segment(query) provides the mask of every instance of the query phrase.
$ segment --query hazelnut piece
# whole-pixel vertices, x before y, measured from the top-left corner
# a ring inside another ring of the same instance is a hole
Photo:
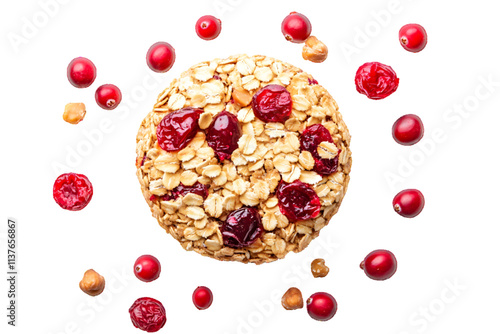
[[[329,268],[325,265],[325,260],[323,259],[318,258],[318,259],[313,260],[311,264],[311,271],[313,275],[315,278],[327,276],[329,272]]]
[[[314,36],[309,36],[305,42],[302,53],[303,59],[308,60],[315,63],[320,63],[326,60],[328,53],[328,49],[326,45]]]
[[[281,302],[283,307],[287,310],[293,310],[303,308],[303,298],[300,290],[294,287],[293,287],[289,289],[288,289],[283,296]]]
[[[245,107],[249,105],[250,104],[252,100],[252,96],[249,92],[242,88],[235,88],[232,93],[232,99],[233,97],[235,103],[239,105],[241,107]]]
[[[105,285],[105,280],[103,276],[102,276],[92,269],[90,269],[85,272],[84,276],[79,285],[82,291],[91,296],[96,296],[102,293],[104,289]]]
[[[63,119],[67,122],[71,124],[77,124],[84,119],[86,113],[86,109],[85,104],[81,103],[70,103],[65,106],[65,110],[63,114]]]

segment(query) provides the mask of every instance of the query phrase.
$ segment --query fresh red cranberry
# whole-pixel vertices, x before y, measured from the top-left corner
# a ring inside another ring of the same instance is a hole
[[[205,199],[208,197],[208,192],[209,186],[198,182],[191,186],[186,186],[181,183],[181,184],[172,190],[172,193],[175,199],[179,197],[180,196],[185,196],[189,193],[197,194]]]
[[[69,64],[67,70],[67,76],[70,83],[74,86],[78,88],[85,88],[90,86],[94,81],[96,77],[96,68],[92,61],[83,57],[79,57],[72,60]]]
[[[200,17],[196,23],[195,28],[197,34],[201,39],[208,40],[212,40],[218,37],[221,31],[221,20],[211,15],[207,15]]]
[[[292,109],[292,103],[291,94],[281,85],[272,84],[264,87],[255,94],[252,99],[252,107],[256,117],[265,122],[279,122],[284,123],[290,116]]]
[[[135,327],[147,332],[156,332],[162,328],[165,324],[167,320],[165,310],[161,302],[155,299],[147,297],[143,297],[136,300],[130,308],[129,311],[132,323]]]
[[[308,298],[306,302],[307,306],[307,311],[311,318],[320,321],[327,321],[331,319],[336,314],[337,310],[337,303],[335,299],[331,294],[324,292],[317,292],[312,295]]]
[[[263,226],[261,222],[261,218],[256,208],[244,207],[230,213],[227,218],[220,228],[225,246],[236,248],[241,248],[249,246],[255,242],[260,237],[263,232]]]
[[[136,261],[134,265],[134,273],[137,278],[142,281],[146,282],[150,282],[156,280],[160,276],[161,268],[160,263],[157,258],[151,255],[141,255]]]
[[[118,106],[122,99],[122,95],[120,89],[116,86],[112,84],[104,84],[97,89],[95,94],[95,98],[98,105],[102,108],[108,110],[113,110]]]
[[[298,180],[291,183],[280,182],[277,191],[277,195],[280,212],[286,216],[289,220],[293,222],[316,218],[320,213],[321,206],[319,197],[313,189],[308,185]]]
[[[401,44],[405,50],[416,53],[422,51],[425,47],[427,43],[427,34],[425,29],[421,25],[417,24],[407,24],[402,27],[399,32],[399,39]]]
[[[193,293],[192,298],[194,304],[196,308],[200,310],[204,310],[210,307],[213,301],[213,295],[211,290],[207,287],[203,286],[198,286]]]
[[[312,31],[312,26],[309,20],[305,15],[296,12],[292,12],[282,21],[281,30],[286,39],[294,43],[303,43],[310,35]]]
[[[157,137],[159,145],[164,151],[177,151],[186,147],[195,136],[200,129],[198,123],[199,117],[203,110],[195,108],[187,107],[168,114],[161,121],[157,128]]]
[[[333,159],[324,159],[320,157],[317,151],[318,145],[322,142],[328,142],[333,143],[333,139],[329,131],[323,125],[319,124],[315,124],[306,128],[303,132],[300,140],[301,146],[301,150],[309,151],[312,155],[315,161],[314,171],[321,175],[329,175],[337,171],[338,167],[338,155]]]
[[[232,153],[238,146],[238,141],[241,136],[241,129],[238,120],[236,116],[224,110],[217,115],[206,132],[206,139],[209,146],[214,150],[220,161],[227,159],[230,159]]]
[[[393,253],[387,250],[375,250],[368,254],[365,258],[361,263],[360,266],[368,277],[374,280],[384,280],[388,279],[394,275],[397,269],[397,261]]]
[[[377,62],[373,62],[369,63],[366,63],[359,67],[356,74],[355,81],[358,92],[367,96],[368,98],[376,100],[386,98],[397,90],[399,83],[399,79],[394,71],[390,66]]]
[[[147,53],[146,58],[147,64],[151,70],[155,72],[162,73],[166,72],[170,70],[174,64],[176,57],[175,50],[169,43],[165,42],[157,42],[150,47]]]
[[[394,124],[392,129],[392,133],[394,140],[398,143],[402,145],[408,146],[413,145],[420,141],[424,134],[424,128],[423,124],[421,120],[417,115],[412,114],[408,114],[399,118]]]
[[[72,211],[79,211],[86,207],[89,203],[93,195],[93,188],[91,183],[85,175],[73,173],[67,173],[59,176],[55,181],[53,188],[53,197],[59,206],[64,209]]]
[[[393,202],[393,206],[395,211],[400,215],[407,218],[413,218],[420,214],[423,209],[425,204],[425,200],[423,194],[419,190],[415,189],[407,189],[400,192],[394,197]]]

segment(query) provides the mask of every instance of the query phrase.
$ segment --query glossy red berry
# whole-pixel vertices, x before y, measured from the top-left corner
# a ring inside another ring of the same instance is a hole
[[[319,215],[321,206],[320,200],[317,194],[309,185],[297,180],[292,183],[286,183],[282,181],[278,186],[277,192],[278,203],[280,211],[283,214],[292,222],[300,221],[315,218]]]
[[[423,209],[425,204],[425,200],[423,194],[419,190],[415,189],[407,189],[400,192],[394,197],[393,202],[393,207],[396,212],[400,215],[407,218],[413,218],[420,214]]]
[[[192,296],[192,300],[196,308],[200,310],[204,310],[210,307],[213,301],[213,295],[211,290],[207,287],[203,286],[198,286],[194,291]]]
[[[187,107],[168,114],[161,121],[157,128],[157,137],[159,145],[164,151],[177,151],[182,149],[188,145],[200,129],[198,123],[199,117],[203,110],[195,108]]]
[[[83,57],[79,57],[72,60],[69,64],[67,68],[67,76],[70,83],[74,86],[78,88],[85,88],[90,86],[94,81],[96,77],[96,68],[92,61]]]
[[[95,94],[95,98],[98,105],[102,108],[108,110],[112,110],[116,108],[120,103],[122,99],[122,95],[120,89],[116,86],[112,84],[104,84],[97,89]]]
[[[318,174],[326,176],[331,174],[337,171],[338,167],[338,157],[340,153],[340,149],[336,157],[332,159],[325,159],[320,156],[317,150],[318,146],[321,142],[328,142],[333,143],[333,139],[330,133],[327,128],[320,124],[315,124],[306,128],[303,132],[300,139],[301,150],[309,151],[312,155],[315,161],[314,169]]]
[[[233,248],[241,248],[249,246],[255,242],[262,234],[264,230],[259,212],[255,208],[243,207],[231,212],[223,223],[220,229],[222,234],[224,245]]]
[[[366,63],[359,67],[356,74],[355,81],[356,87],[358,92],[367,96],[368,98],[376,100],[386,98],[397,90],[399,83],[399,79],[394,71],[390,66],[377,62],[369,62],[371,63]]]
[[[204,199],[208,198],[208,193],[209,185],[202,184],[198,182],[191,186],[186,186],[181,183],[177,187],[172,190],[172,193],[175,199],[181,196],[182,197],[186,196],[188,193],[192,193],[200,196]]]
[[[393,253],[387,250],[375,250],[368,254],[365,258],[361,263],[360,266],[368,277],[374,280],[384,280],[388,279],[394,275],[397,269],[397,261]]]
[[[175,50],[169,43],[165,42],[157,42],[150,47],[147,53],[146,58],[147,64],[151,70],[155,72],[162,73],[169,71],[171,69],[175,62],[176,57]]]
[[[207,15],[200,17],[196,23],[195,28],[197,34],[201,39],[208,40],[212,40],[218,37],[221,31],[221,20],[211,15]]]
[[[292,109],[292,102],[291,95],[286,88],[280,85],[272,84],[264,87],[255,94],[252,99],[252,107],[256,117],[265,122],[277,122],[284,123],[290,116]]]
[[[312,30],[312,26],[309,20],[305,15],[296,12],[292,12],[282,21],[281,30],[286,39],[287,40],[294,43],[303,43],[311,34]]]
[[[423,124],[421,120],[417,115],[412,114],[408,114],[399,118],[394,124],[392,129],[392,133],[394,140],[398,143],[402,145],[408,146],[413,145],[419,142],[422,138],[424,134],[424,128]]]
[[[427,43],[427,34],[425,29],[421,25],[417,24],[407,24],[402,27],[399,32],[399,39],[401,44],[405,50],[416,53],[422,51],[425,47]]]
[[[161,270],[161,266],[159,260],[155,257],[151,255],[141,255],[136,261],[134,265],[134,273],[137,278],[142,281],[147,282],[151,282],[157,279],[160,275]]]
[[[337,310],[337,303],[335,299],[331,294],[324,292],[317,292],[312,295],[308,298],[306,302],[307,306],[307,311],[311,318],[320,321],[327,321],[331,319],[336,314]]]
[[[217,115],[209,127],[206,132],[206,139],[208,144],[214,151],[221,162],[226,159],[230,159],[232,153],[238,146],[238,141],[241,136],[241,128],[238,120],[236,116],[226,111],[218,113]]]
[[[165,309],[162,304],[162,303],[155,299],[147,297],[143,297],[136,300],[130,308],[129,311],[130,317],[132,322],[135,327],[147,332],[156,332],[160,330],[165,324],[167,320],[166,315]]]
[[[93,188],[91,183],[85,175],[73,173],[67,173],[59,176],[55,181],[53,188],[53,197],[56,202],[61,208],[72,211],[79,211],[86,207],[90,201],[93,195]]]

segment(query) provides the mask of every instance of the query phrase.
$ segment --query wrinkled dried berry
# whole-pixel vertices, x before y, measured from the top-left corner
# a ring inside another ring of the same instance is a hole
[[[255,94],[252,100],[252,107],[256,117],[265,122],[279,122],[284,123],[290,116],[292,109],[292,103],[291,94],[287,91],[285,87],[278,85],[272,84],[264,87]]]
[[[200,115],[203,111],[200,109],[187,107],[171,113],[165,116],[157,127],[157,138],[160,147],[166,151],[177,151],[187,146],[199,130],[198,120]]]
[[[230,159],[232,153],[238,146],[238,141],[241,135],[241,129],[238,120],[236,116],[224,110],[217,115],[206,132],[206,139],[208,144],[214,151],[221,162],[226,159]]]
[[[165,324],[167,320],[165,310],[161,302],[155,299],[147,297],[143,297],[136,300],[130,308],[129,311],[132,323],[135,327],[147,332],[155,332],[161,329]]]
[[[53,198],[61,208],[72,211],[79,211],[86,207],[90,201],[93,195],[93,188],[91,183],[85,175],[73,173],[67,173],[59,176],[55,181],[53,188]]]
[[[314,125],[307,127],[302,134],[300,142],[301,144],[301,150],[309,151],[312,155],[315,161],[314,171],[321,175],[329,175],[337,171],[338,167],[338,155],[333,159],[324,159],[320,157],[317,151],[318,145],[322,142],[328,142],[333,143],[333,139],[330,133],[327,128],[320,124],[314,124]],[[340,149],[339,152],[340,155]]]
[[[176,200],[179,196],[185,196],[189,193],[197,194],[205,199],[208,197],[208,192],[209,186],[198,182],[191,186],[186,186],[181,183],[181,184],[172,190],[172,194]]]
[[[390,66],[377,62],[369,62],[371,63],[366,63],[359,67],[356,74],[355,81],[358,92],[367,96],[368,98],[376,100],[386,98],[397,90],[399,83],[399,79],[394,71]]]
[[[286,216],[289,220],[293,222],[315,218],[319,215],[321,206],[319,197],[313,189],[308,185],[298,180],[291,183],[280,182],[277,191],[277,195],[280,212]]]
[[[256,208],[243,207],[230,213],[225,221],[220,228],[225,246],[236,248],[241,248],[249,246],[255,242],[261,235],[263,231],[263,226],[261,222],[261,218]]]

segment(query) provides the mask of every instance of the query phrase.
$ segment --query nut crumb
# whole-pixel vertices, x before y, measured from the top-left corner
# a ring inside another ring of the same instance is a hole
[[[301,292],[298,288],[292,287],[286,291],[281,300],[282,306],[287,310],[294,310],[303,308],[303,298]]]
[[[84,274],[83,278],[79,284],[81,290],[87,294],[91,296],[95,296],[100,295],[103,291],[105,287],[105,280],[103,276],[102,276],[92,269],[88,269]]]
[[[329,272],[329,268],[325,265],[325,260],[323,259],[318,258],[318,259],[313,260],[311,264],[311,271],[313,275],[315,278],[327,276]]]
[[[63,115],[63,120],[71,124],[77,124],[83,120],[86,114],[86,109],[85,104],[81,103],[68,103],[65,107],[65,108]]]
[[[320,63],[326,60],[328,53],[328,49],[326,45],[314,36],[311,36],[306,39],[303,49],[302,53],[303,59],[308,60],[315,63]]]

